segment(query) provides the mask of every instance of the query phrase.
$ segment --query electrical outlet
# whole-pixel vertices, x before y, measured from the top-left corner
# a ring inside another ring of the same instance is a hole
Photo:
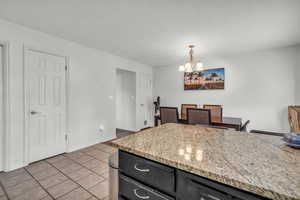
[[[104,125],[100,125],[99,128],[99,132],[103,132],[104,130]]]

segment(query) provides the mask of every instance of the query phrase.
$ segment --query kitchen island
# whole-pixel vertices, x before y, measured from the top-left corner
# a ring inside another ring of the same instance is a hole
[[[263,199],[290,200],[300,200],[300,151],[286,146],[280,137],[247,133],[228,130],[216,129],[190,125],[176,124],[165,124],[158,127],[148,129],[127,137],[112,141],[111,144],[119,149],[119,169],[120,199],[176,199],[180,200],[189,199],[205,200],[244,199],[250,200]]]

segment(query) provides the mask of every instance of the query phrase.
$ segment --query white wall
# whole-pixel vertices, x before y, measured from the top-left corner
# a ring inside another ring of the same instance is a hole
[[[161,96],[161,104],[167,106],[179,106],[183,103],[208,104],[220,104],[224,106],[224,116],[241,117],[245,120],[251,120],[249,128],[254,129],[277,131],[288,131],[289,127],[287,117],[287,106],[295,103],[295,88],[296,82],[294,74],[295,70],[297,54],[296,48],[283,48],[271,50],[249,53],[239,54],[232,56],[203,58],[204,63],[210,66],[217,67],[225,67],[225,90],[193,91],[184,91],[183,86],[183,73],[177,71],[177,65],[161,68],[155,68],[154,75],[154,96]]]
[[[116,97],[116,127],[122,129],[135,131],[136,129],[136,73],[125,70],[123,70],[117,69],[117,76]]]
[[[137,81],[144,74],[152,74],[152,67],[105,53],[98,50],[92,49],[73,42],[68,41],[55,37],[2,20],[0,20],[0,41],[8,41],[10,48],[9,52],[10,70],[10,91],[11,107],[9,143],[8,162],[6,165],[6,170],[14,169],[23,166],[27,164],[24,158],[24,126],[23,85],[23,45],[63,55],[68,56],[70,60],[69,107],[69,150],[71,151],[114,138],[116,125],[115,121],[115,90],[116,68],[125,69],[137,72]],[[99,127],[102,123],[104,126],[104,131],[100,132]],[[137,103],[140,103],[140,97],[137,97]]]

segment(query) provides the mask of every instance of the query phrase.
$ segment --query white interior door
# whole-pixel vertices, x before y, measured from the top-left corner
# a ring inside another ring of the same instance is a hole
[[[3,151],[4,153],[4,121],[3,117],[4,112],[3,101],[3,94],[4,96],[3,89],[3,54],[3,48],[0,44],[0,171],[2,171],[4,166],[3,167],[4,159],[3,161],[4,156]]]
[[[143,128],[151,126],[153,126],[153,108],[154,110],[153,104],[152,85],[152,76],[151,74],[141,73],[140,76],[139,88],[140,92],[139,91],[140,97],[140,112],[139,116],[140,116],[139,124],[139,128]]]
[[[26,50],[25,54],[26,74],[25,80],[27,84],[26,89],[28,120],[28,130],[29,156],[29,162],[33,162],[39,160],[65,152],[66,146],[66,67],[66,61],[64,57],[56,56],[30,50]]]

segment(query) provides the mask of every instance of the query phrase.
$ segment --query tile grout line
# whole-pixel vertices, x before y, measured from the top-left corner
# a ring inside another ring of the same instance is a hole
[[[51,164],[53,163],[50,163],[46,161],[46,162],[62,173],[64,175],[70,180],[76,184],[87,192],[93,196],[91,197],[95,197],[97,200],[101,200],[100,199],[88,190],[79,184],[66,174],[59,169],[57,168],[53,165]],[[90,172],[91,170],[80,164],[82,167],[88,169]],[[73,190],[63,195],[62,196],[66,195],[67,194],[68,194],[74,190],[76,189],[73,189]],[[66,158],[71,160],[75,162],[74,160],[71,159],[67,157]],[[90,197],[87,199],[86,200],[90,199]],[[76,162],[78,165],[79,163]],[[96,186],[98,184],[97,182]],[[103,178],[102,175],[101,177]],[[102,180],[101,182],[103,182]]]
[[[37,182],[39,186],[41,186],[44,191],[45,189],[45,191],[51,198],[55,199],[57,199],[53,197],[44,186],[40,184],[40,181],[42,181],[47,179],[51,176],[44,177],[43,179],[39,180],[34,177],[31,173],[31,172],[28,171],[26,167],[23,167],[23,168],[30,177]],[[49,188],[56,186],[69,180],[65,180],[50,187]],[[26,183],[29,180],[27,180],[21,183],[19,183],[13,186],[16,186],[20,184]],[[35,173],[39,173],[43,171],[45,169],[42,169]],[[41,162],[41,161],[46,162],[46,159],[44,159],[42,160],[37,162]],[[10,199],[7,193],[8,200],[10,200]],[[73,189],[72,191],[76,189],[79,189],[77,188]],[[41,198],[43,199],[39,199],[42,200],[46,197]],[[32,189],[28,189],[31,190],[35,188],[30,188]],[[18,195],[17,197],[21,196],[22,195]],[[0,187],[1,185],[1,180],[0,182]],[[69,177],[66,178],[70,179]],[[51,167],[53,166],[51,165],[50,165]],[[60,170],[57,171],[60,172]],[[3,188],[5,188],[4,185]],[[48,161],[47,163],[49,164]],[[76,184],[78,185],[77,182]],[[6,192],[5,189],[4,191]],[[67,194],[70,192],[66,193]],[[47,168],[49,168],[48,166]],[[55,169],[57,169],[56,167]],[[56,173],[55,175],[57,175]]]
[[[75,160],[77,159],[68,158],[70,157],[64,156],[69,159],[70,159],[80,165],[84,168],[99,176],[101,176],[104,180],[99,182],[99,183],[96,184],[96,185],[106,180],[106,179],[109,180],[101,175],[99,175],[95,172],[80,163]],[[84,151],[83,150],[84,149],[79,150],[78,152],[82,153],[87,156],[89,156],[96,160],[100,161],[108,165],[109,163],[102,160],[100,160],[97,158],[93,156],[88,154]],[[114,152],[109,153],[95,147],[93,147],[94,145],[90,147],[87,148],[95,148],[95,149],[107,154],[111,154],[110,155]],[[84,162],[83,163],[87,163],[88,161]],[[97,196],[96,199],[99,199]],[[107,197],[102,198],[104,199]],[[68,175],[67,177],[69,178]],[[94,194],[93,196],[95,196]]]
[[[72,158],[66,157],[68,158],[80,165],[84,168],[85,168],[99,176],[100,176],[105,179],[108,179],[104,177],[103,176],[98,174],[92,170],[83,165],[83,163],[86,163],[90,161],[89,159],[88,161],[81,163],[77,162],[75,158],[74,161]],[[110,164],[102,160],[100,160],[91,155],[88,154],[83,151],[79,151],[82,153],[87,156],[89,156],[96,160],[97,160],[106,164],[108,165]],[[98,150],[101,151],[103,152],[102,150]],[[107,153],[109,154],[110,154],[112,153]],[[93,167],[92,169],[94,169]],[[105,152],[106,153],[108,152]]]
[[[56,198],[53,197],[55,196],[53,196],[48,192],[47,188],[43,187],[40,183],[40,182],[41,181],[46,179],[50,177],[46,177],[44,178],[39,181],[39,180],[36,179],[31,175],[29,171],[28,172],[26,168],[26,170],[30,175],[31,176],[32,176],[38,183],[46,192],[47,193],[55,200],[70,193],[75,190],[79,188],[83,188],[84,189],[81,185],[74,181],[68,176],[49,162],[46,160],[48,159],[45,159],[42,161],[46,162],[51,166],[57,170],[62,174],[67,177],[68,180],[63,181],[52,186],[48,188],[48,189],[56,186],[65,182],[70,181],[74,182],[78,187],[77,187],[66,193]],[[93,197],[94,195],[90,193]],[[59,162],[58,160],[57,162]],[[43,200],[42,198],[41,200]]]
[[[42,180],[34,179],[35,180],[40,183],[42,181],[47,179],[51,176],[52,176],[52,175],[49,176],[47,176],[41,179]],[[38,170],[40,171],[36,172],[37,173],[43,172],[42,171],[51,168],[49,167],[45,168],[47,169]],[[53,187],[61,183],[58,183],[50,187],[49,188]],[[53,175],[54,176],[58,175],[60,171],[56,174],[53,174]],[[46,188],[43,186],[42,185],[43,189],[47,190],[47,188]],[[46,159],[42,160],[40,161],[46,162]],[[68,181],[66,180],[64,181],[60,182],[62,183]],[[30,172],[26,170],[30,175],[32,174],[30,173]],[[33,174],[31,177],[33,176],[34,178]],[[52,168],[52,165],[51,166]]]
[[[56,166],[52,164],[60,161],[57,161],[52,163],[48,161],[46,160],[48,159],[44,159],[43,161],[48,163],[48,164],[56,169],[65,176],[71,181],[73,182],[86,191],[90,194],[97,199],[100,199],[97,197],[88,190],[83,187],[75,181],[62,171],[56,167]],[[76,163],[80,165],[81,167],[86,169],[95,174],[103,178],[104,180],[96,184],[96,185],[106,180],[108,178],[106,178],[101,175],[99,175],[90,169],[80,163],[75,160],[77,159],[73,159],[64,155],[65,154],[60,154],[60,155],[65,157],[65,159],[67,159],[71,160]],[[92,156],[88,154],[83,151],[79,151],[85,155],[89,156],[96,160],[100,161],[106,164],[109,164]],[[61,196],[59,197],[61,197],[68,194],[78,188],[76,188]],[[62,183],[66,182],[67,180],[52,186],[50,187],[53,187]],[[102,152],[104,152],[110,154],[110,153],[97,149]],[[89,160],[85,162],[82,163],[87,163]],[[95,186],[95,185],[91,187],[91,188]],[[43,180],[47,178],[42,179]],[[44,187],[43,188],[44,190]]]
[[[92,149],[97,150],[103,153],[111,155],[112,153],[104,151],[104,150],[96,148],[98,147],[93,147],[94,145],[88,148],[94,148]],[[85,151],[79,151],[81,152],[89,156],[90,156],[99,161],[107,163],[105,161],[107,160],[101,160],[95,157],[94,156],[94,155],[87,154]]]
[[[60,161],[59,160],[55,162],[51,163],[47,161],[50,158],[47,158],[36,162],[40,162],[43,161],[47,163],[51,166],[58,170],[62,174],[68,178],[68,180],[63,181],[48,188],[48,189],[52,187],[56,186],[69,180],[70,181],[74,182],[78,187],[75,188],[67,193],[62,195],[57,198],[59,198],[66,195],[79,188],[81,188],[87,192],[92,196],[87,199],[88,200],[94,197],[95,198],[99,200],[103,200],[109,196],[102,198],[101,199],[79,184],[74,180],[55,166],[52,164]],[[66,156],[67,153],[57,155],[52,157],[60,156],[60,155],[78,164],[83,168],[84,168],[94,174],[99,176],[103,178],[103,180],[91,187],[89,188],[91,188],[102,182],[107,181],[108,181],[108,178],[107,178],[102,175],[97,173],[91,169],[88,168],[81,163],[77,162],[76,159]],[[30,173],[26,167],[23,167],[24,171],[32,178],[36,181],[41,188],[52,198],[55,199],[58,199],[53,197],[43,185],[39,182],[46,179],[50,177],[46,177],[40,180],[38,180]],[[92,155],[88,154],[82,149],[78,151],[80,152],[84,155],[89,156],[93,159],[97,160],[104,163],[108,165],[107,160],[101,160],[97,158]],[[4,192],[4,196],[9,200],[11,200],[10,199],[6,190],[0,180],[0,188],[2,188]],[[107,154],[111,154],[114,152],[110,152],[104,151],[105,150],[99,148],[93,147],[94,145],[91,148]],[[41,200],[47,197],[47,196],[40,198],[40,200]],[[85,163],[89,162],[91,160],[87,160]],[[22,195],[17,195],[20,196]]]
[[[84,151],[79,151],[85,155],[89,156],[108,165],[109,165],[109,163],[102,160],[100,160],[97,158],[89,154],[88,154]],[[90,147],[94,148],[95,148],[95,149],[107,154],[111,155],[113,152],[108,152],[101,150],[103,149],[98,149],[97,147],[93,147],[94,145]],[[68,158],[79,164],[90,171],[98,175],[98,174],[93,171],[90,169],[84,166],[80,163],[76,162],[76,160],[74,160],[70,158]],[[106,179],[109,180],[101,175],[98,176],[100,176],[105,179],[103,180],[105,181]],[[105,197],[100,200],[103,200],[107,197]],[[98,183],[104,182],[102,181]],[[100,198],[95,197],[98,199]],[[96,186],[98,184],[97,182]],[[85,161],[84,163],[86,163]],[[88,198],[87,200],[89,200]]]
[[[43,179],[39,180],[35,179],[33,175],[26,169],[26,167],[23,168],[27,171],[26,172],[30,174],[30,176],[34,178],[34,180],[36,180],[39,184],[53,199],[57,199],[58,198],[54,198],[48,191],[47,188],[46,188],[40,184],[40,181],[42,181],[47,179],[51,176],[44,177]],[[50,187],[48,189],[56,186],[60,184],[68,181],[69,180],[75,182],[75,184],[79,186],[79,187],[75,188],[69,192],[65,194],[61,195],[63,196],[67,194],[68,194],[76,189],[79,189],[77,188],[82,187],[70,178],[71,177],[66,176],[66,177],[68,180],[63,181],[54,185],[53,185]],[[36,162],[45,162],[49,164],[49,166],[53,167],[54,168],[63,175],[65,176],[65,174],[60,171],[62,170],[60,170],[54,166],[49,162],[47,160],[52,158],[57,156],[53,156],[54,157],[44,159]],[[63,155],[66,153],[64,153],[62,154],[56,155],[58,156],[62,156],[67,157]],[[38,171],[37,173],[41,172],[45,169]],[[60,174],[58,173],[56,174],[54,174],[54,176]],[[60,162],[58,161],[60,160],[56,161],[56,162]],[[49,168],[51,167],[47,167],[47,169]],[[62,196],[57,197],[59,198]],[[42,198],[41,200],[43,200]]]
[[[0,187],[3,191],[4,193],[4,197],[5,195],[7,199],[10,200],[10,199],[4,186],[3,187],[1,180],[0,182]]]
[[[75,184],[79,186],[66,193],[62,195],[57,197],[58,198],[54,198],[54,200],[58,199],[72,192],[77,189],[81,188],[81,186],[79,184],[75,183]],[[69,181],[67,180],[65,181],[64,181],[60,183],[50,187],[49,188],[56,186],[60,184]]]
[[[51,198],[56,199],[45,189],[47,188],[44,188],[38,180],[25,168],[23,169],[35,180],[38,184]],[[41,199],[41,200],[46,197],[46,196],[42,198]]]

